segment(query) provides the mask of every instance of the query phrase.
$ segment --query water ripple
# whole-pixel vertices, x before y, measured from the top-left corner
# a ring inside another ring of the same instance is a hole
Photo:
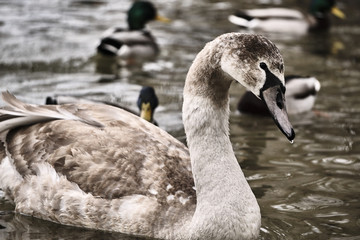
[[[351,194],[352,192],[356,192],[360,187],[360,182],[357,182],[350,178],[341,178],[331,177],[327,176],[311,182],[303,184],[302,186],[312,190],[313,191],[333,192],[340,193],[347,193]]]
[[[300,198],[298,202],[295,202],[290,204],[284,203],[280,204],[272,205],[272,207],[280,211],[291,212],[300,212],[317,209],[318,208],[324,208],[330,206],[340,206],[344,204],[345,203],[341,200],[336,198],[325,196],[313,194]]]
[[[331,169],[335,170],[336,173],[350,175],[355,175],[359,176],[360,164],[360,163],[357,158],[347,158],[334,156],[332,157],[328,157],[320,159],[315,159],[311,161],[314,165],[318,165],[323,167],[327,169]]]

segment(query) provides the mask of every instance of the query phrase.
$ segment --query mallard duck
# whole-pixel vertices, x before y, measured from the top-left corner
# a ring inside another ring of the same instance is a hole
[[[118,108],[102,104],[29,105],[18,100],[8,92],[3,92],[3,99],[9,105],[0,109],[0,134],[2,143],[0,147],[0,186],[15,205],[16,212],[67,225],[163,239],[255,239],[259,234],[261,223],[260,208],[235,156],[229,136],[229,89],[232,82],[236,81],[261,98],[267,105],[277,126],[289,140],[293,141],[295,134],[287,116],[284,96],[285,88],[283,72],[283,60],[277,47],[265,37],[251,34],[227,33],[206,44],[196,57],[187,74],[183,96],[183,119],[188,148],[169,134],[145,120]]]
[[[139,109],[139,115],[140,117],[156,125],[158,124],[154,118],[155,109],[158,107],[158,99],[156,94],[154,88],[148,86],[144,86],[140,91],[137,101],[137,105]],[[64,95],[58,95],[54,97],[50,96],[46,97],[45,104],[48,105],[53,105],[73,103],[90,103],[88,104],[94,103],[94,101],[82,98]],[[121,108],[125,110],[134,114],[138,115],[137,113],[126,107],[113,102],[104,101],[100,103],[102,103],[110,105]]]
[[[287,90],[285,94],[287,110],[288,114],[297,114],[309,111],[313,108],[316,98],[317,94],[320,89],[320,82],[314,77],[307,77],[294,75],[285,76],[285,81]],[[242,113],[246,113],[262,115],[270,116],[269,112],[265,104],[253,94],[248,91],[244,93],[239,102],[237,109]]]
[[[159,54],[159,48],[155,40],[150,31],[146,30],[145,26],[149,21],[156,20],[167,22],[170,20],[158,15],[155,7],[151,2],[143,1],[135,1],[128,12],[128,19],[127,17],[128,28],[121,28],[117,27],[108,29],[103,35],[97,48],[97,52],[102,55],[111,56],[115,56],[118,58],[120,65],[129,65],[143,62],[145,61],[154,59]]]
[[[327,30],[330,26],[330,20],[328,14],[330,11],[336,16],[343,19],[345,16],[341,10],[335,6],[335,0],[312,0],[310,6],[310,10],[308,14],[304,14],[297,10],[284,8],[253,9],[241,11],[229,16],[229,21],[234,24],[245,28],[268,32],[276,32],[304,34],[309,31]]]
[[[144,119],[157,125],[156,121],[154,119],[154,112],[158,105],[158,99],[155,93],[155,90],[151,87],[143,87],[140,93],[137,101],[137,105],[139,109],[140,113],[140,117]]]

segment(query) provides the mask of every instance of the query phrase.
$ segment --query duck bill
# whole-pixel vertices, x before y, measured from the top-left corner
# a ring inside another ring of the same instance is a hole
[[[332,14],[341,19],[345,19],[346,16],[345,15],[338,7],[334,6],[333,8],[332,6],[331,12]]]
[[[263,100],[276,124],[281,131],[288,139],[291,143],[292,143],[295,137],[295,133],[291,124],[288,118],[288,115],[286,110],[285,99],[284,95],[281,89],[280,85],[276,85],[261,91],[260,98]]]
[[[157,15],[155,19],[155,20],[166,23],[170,23],[172,21],[170,19],[159,15]]]
[[[152,121],[152,112],[151,108],[150,103],[143,103],[142,102],[141,107],[140,117],[150,122]]]

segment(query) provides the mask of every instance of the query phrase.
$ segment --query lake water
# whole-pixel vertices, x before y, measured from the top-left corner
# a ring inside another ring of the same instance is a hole
[[[266,34],[280,49],[285,60],[286,74],[313,75],[321,81],[321,88],[313,112],[290,117],[297,135],[294,144],[290,144],[270,119],[236,113],[236,104],[245,89],[235,84],[231,90],[231,110],[230,129],[234,150],[261,207],[262,218],[261,239],[317,239],[348,240],[360,239],[360,46],[360,0],[342,0],[338,4],[348,17],[344,20],[333,19],[333,27],[328,33],[299,36],[292,36],[281,34]],[[0,90],[9,90],[21,99],[31,103],[43,104],[47,95],[66,94],[101,100],[115,101],[136,110],[136,99],[142,85],[154,86],[160,101],[155,117],[161,127],[184,142],[184,135],[181,118],[182,90],[186,73],[195,56],[205,43],[223,33],[240,30],[228,22],[227,17],[235,9],[274,6],[295,7],[306,10],[308,1],[292,0],[230,0],[226,2],[206,0],[164,0],[154,1],[161,14],[172,19],[172,23],[151,22],[149,26],[161,47],[161,53],[158,59],[139,68],[122,69],[105,74],[97,72],[97,61],[95,49],[99,37],[106,28],[116,25],[122,25],[131,2],[123,0],[39,0],[35,1],[17,0],[0,0]],[[106,233],[63,226],[32,218],[14,214],[12,204],[0,199],[0,239],[136,239],[119,234]]]

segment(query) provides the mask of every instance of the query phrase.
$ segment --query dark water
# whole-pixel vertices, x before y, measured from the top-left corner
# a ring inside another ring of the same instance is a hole
[[[287,74],[313,75],[319,79],[322,86],[313,112],[290,117],[297,134],[294,144],[290,144],[276,128],[271,120],[238,114],[235,110],[237,102],[244,90],[235,84],[231,90],[231,136],[235,152],[261,207],[262,215],[261,239],[318,239],[347,240],[360,239],[360,90],[360,44],[360,1],[354,0],[338,1],[348,18],[343,21],[333,19],[334,26],[329,33],[300,36],[292,36],[281,34],[266,34],[280,48],[285,60]],[[196,1],[185,0],[155,1],[161,14],[174,20],[169,24],[154,22],[149,25],[163,51],[157,61],[145,64],[142,68],[123,69],[107,74],[97,73],[95,49],[99,36],[107,27],[123,24],[125,13],[132,2],[123,0],[96,1],[54,0],[50,1],[0,0],[0,91],[8,89],[22,100],[33,103],[43,103],[46,96],[57,94],[68,94],[96,99],[116,101],[134,109],[139,90],[143,84],[155,87],[161,104],[156,113],[156,118],[160,126],[183,141],[184,137],[181,119],[182,89],[187,70],[196,54],[206,42],[223,33],[239,30],[227,22],[227,15],[237,8],[279,6],[307,8],[307,1],[292,0],[230,1],[224,2],[200,0]],[[127,236],[67,227],[13,213],[13,206],[8,202],[0,200],[0,239],[127,239]]]

